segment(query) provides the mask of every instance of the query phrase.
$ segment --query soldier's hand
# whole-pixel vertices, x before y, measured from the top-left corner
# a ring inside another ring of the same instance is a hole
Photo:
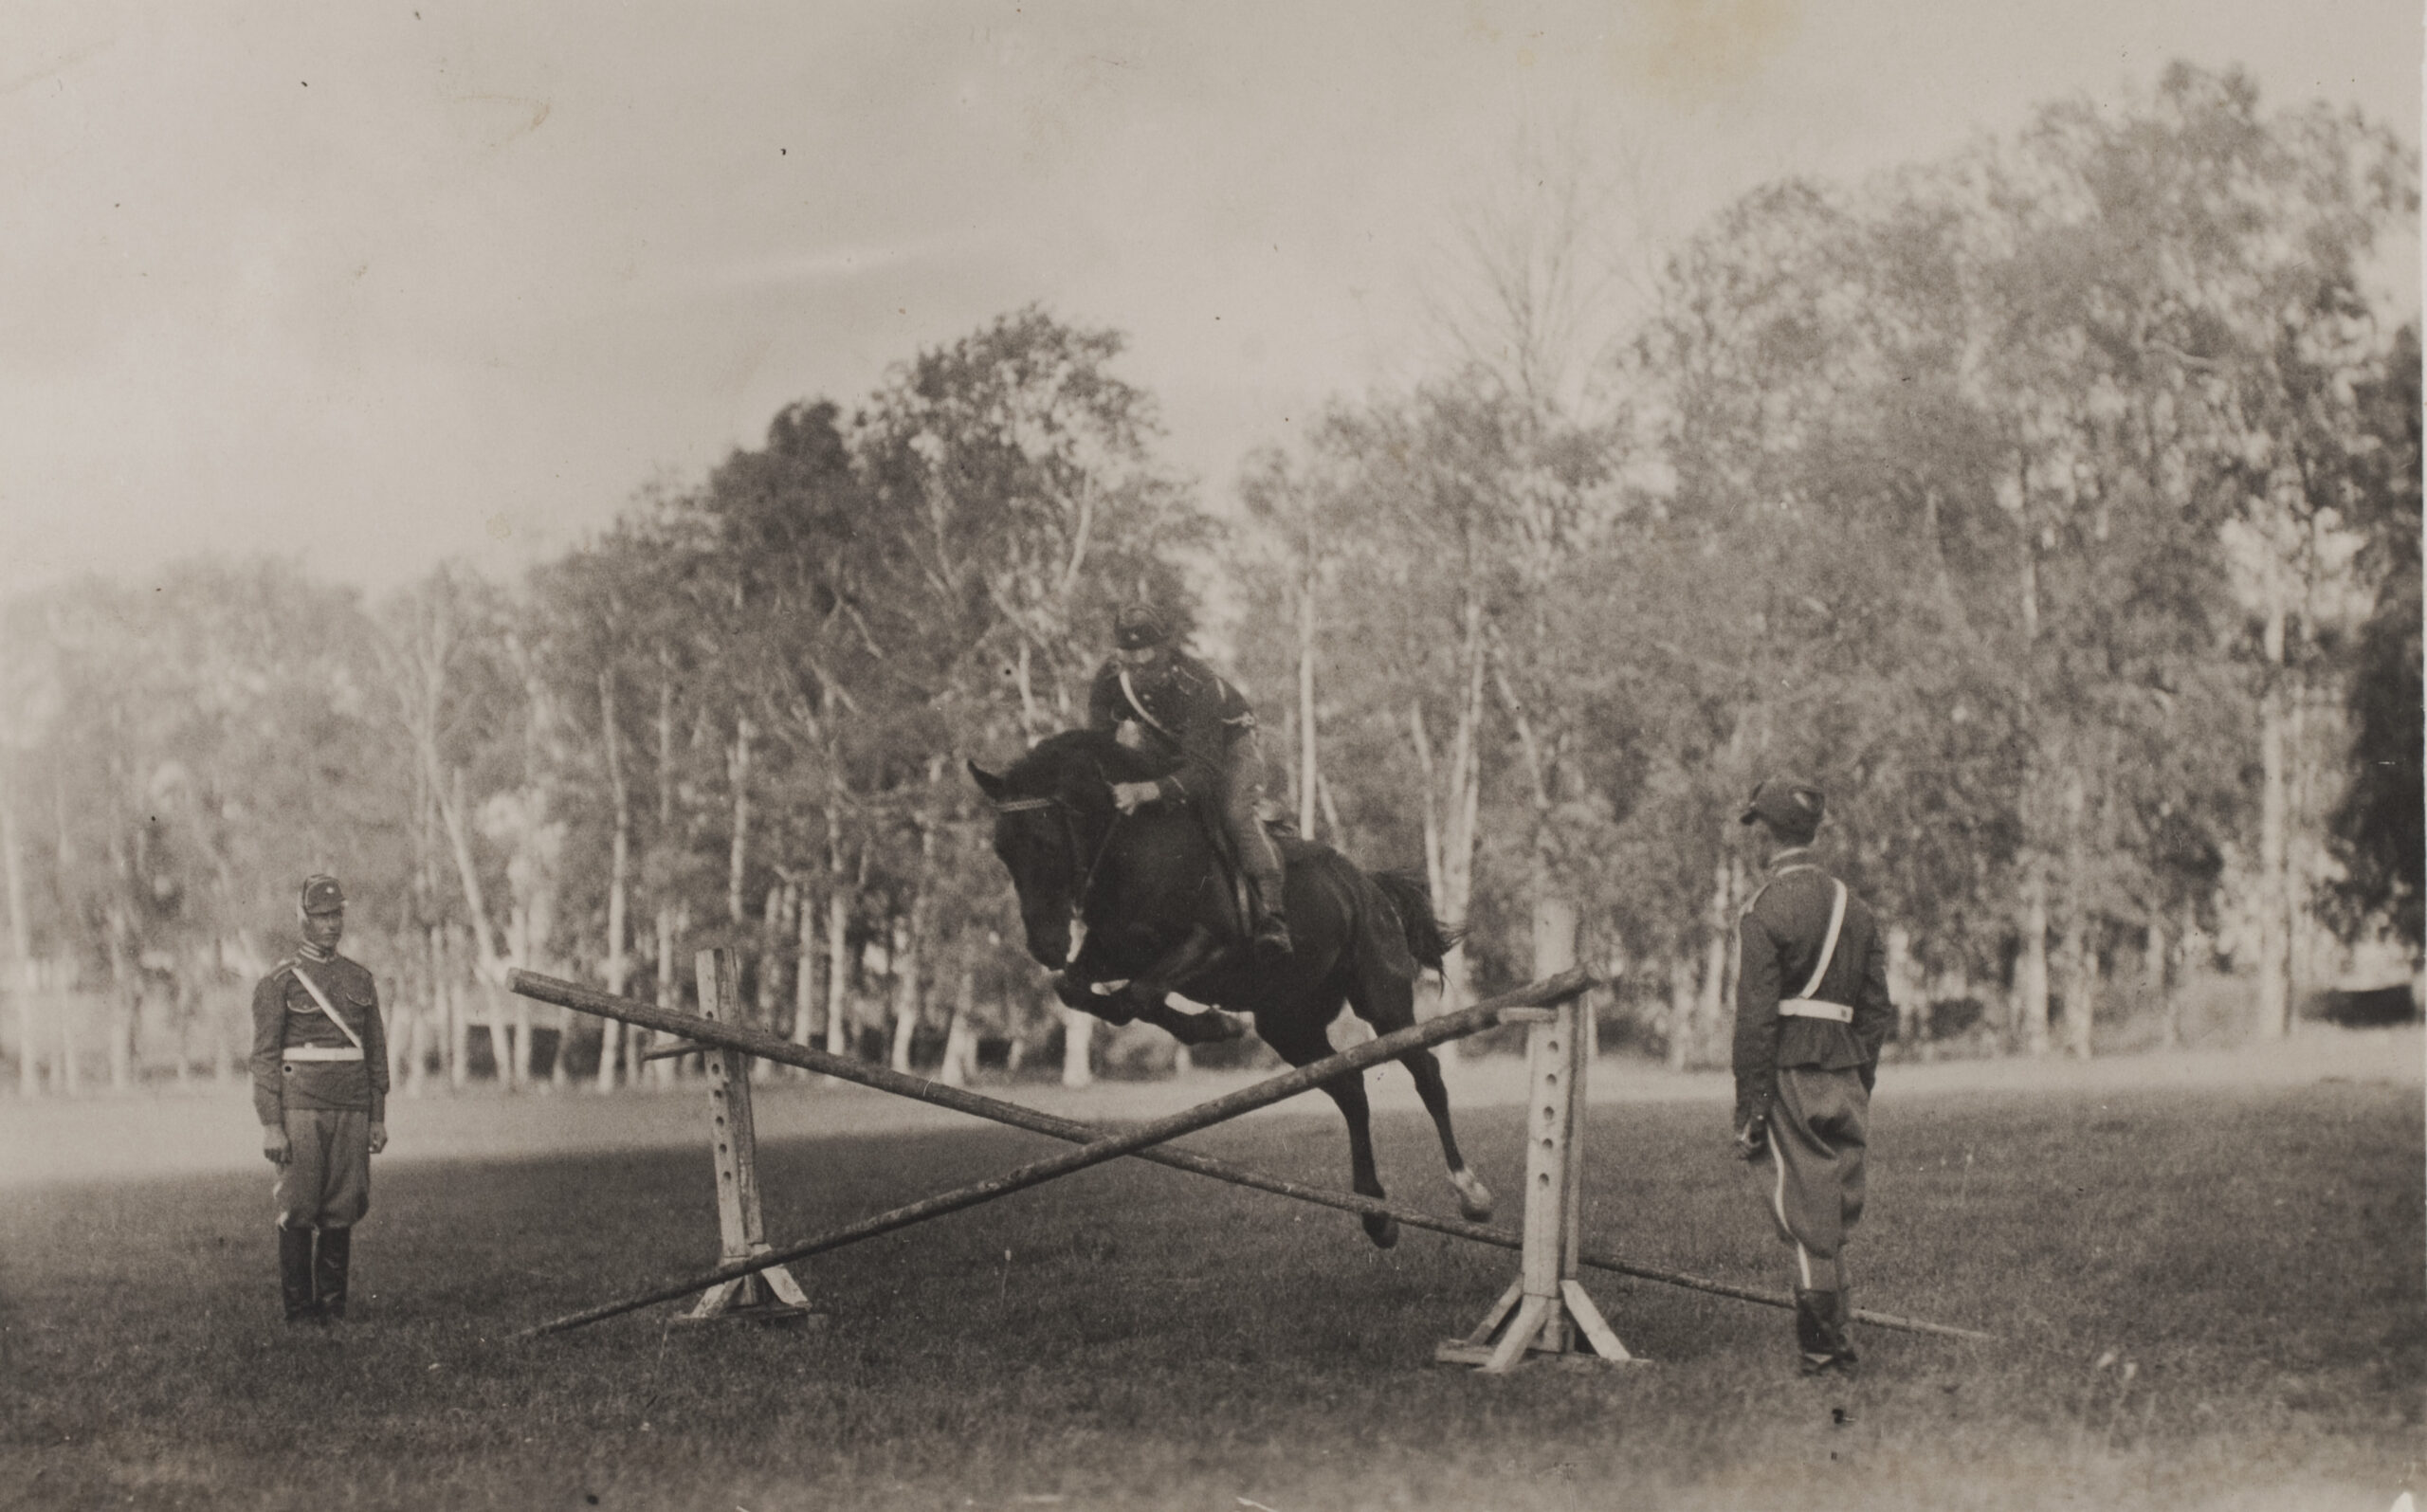
[[[369,1125],[368,1139],[368,1149],[370,1154],[376,1155],[383,1153],[388,1143],[388,1135],[384,1122],[374,1122]]]
[[[263,1132],[263,1154],[274,1165],[283,1166],[288,1162],[290,1156],[290,1147],[287,1134],[282,1124],[265,1125]]]
[[[1157,784],[1150,782],[1124,782],[1113,784],[1113,797],[1117,808],[1123,815],[1132,812],[1141,805],[1154,801],[1158,792]]]
[[[1737,1129],[1734,1139],[1734,1148],[1738,1158],[1747,1161],[1758,1159],[1768,1147],[1768,1135],[1766,1119],[1757,1117]]]

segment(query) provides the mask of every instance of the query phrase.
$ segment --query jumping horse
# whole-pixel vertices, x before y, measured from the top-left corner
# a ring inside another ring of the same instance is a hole
[[[1333,1053],[1325,1032],[1343,1002],[1382,1035],[1414,1024],[1414,985],[1420,966],[1439,969],[1454,938],[1435,919],[1422,880],[1395,872],[1368,874],[1327,847],[1288,836],[1276,836],[1286,863],[1285,908],[1294,950],[1277,960],[1260,960],[1250,951],[1239,900],[1201,816],[1184,807],[1155,803],[1123,816],[1113,802],[1111,783],[1152,780],[1169,770],[1104,732],[1074,730],[1046,738],[999,775],[970,762],[971,774],[995,811],[994,847],[1016,888],[1029,954],[1055,973],[1062,1001],[1117,1024],[1143,1019],[1189,1045],[1236,1038],[1240,1028],[1222,1009],[1249,1014],[1257,1036],[1295,1067]],[[1469,1220],[1488,1219],[1494,1196],[1467,1167],[1456,1142],[1441,1069],[1431,1048],[1401,1057],[1438,1132],[1450,1181]],[[1360,1076],[1323,1084],[1348,1124],[1354,1191],[1378,1199],[1385,1195],[1375,1168],[1367,1095]],[[1396,1221],[1368,1214],[1363,1227],[1378,1247],[1396,1243]],[[1165,1000],[1174,991],[1213,1008],[1211,1012],[1180,1013]],[[1127,984],[1104,994],[1096,983]]]

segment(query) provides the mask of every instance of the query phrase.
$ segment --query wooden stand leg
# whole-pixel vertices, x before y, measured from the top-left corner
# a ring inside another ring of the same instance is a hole
[[[1435,1352],[1436,1361],[1477,1366],[1489,1375],[1511,1371],[1531,1353],[1610,1363],[1634,1361],[1578,1281],[1584,1086],[1590,1058],[1584,1011],[1579,999],[1570,998],[1530,1031],[1525,1211],[1520,1277],[1466,1339],[1445,1342]],[[1537,968],[1562,972],[1573,965],[1576,920],[1571,905],[1548,900],[1538,906],[1534,922]]]
[[[705,1051],[712,1147],[717,1179],[721,1262],[746,1260],[767,1252],[756,1163],[755,1127],[748,1073],[751,1057],[736,1050]],[[709,1288],[680,1321],[693,1322],[728,1319],[794,1322],[823,1321],[788,1268],[779,1265]],[[701,951],[695,958],[701,1013],[706,1019],[730,1021],[735,1005],[736,971],[731,951]]]

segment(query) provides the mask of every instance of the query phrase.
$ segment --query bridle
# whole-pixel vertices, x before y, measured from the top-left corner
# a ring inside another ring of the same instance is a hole
[[[1078,830],[1078,811],[1057,794],[996,801],[993,806],[998,815],[1056,810],[1062,813],[1067,849],[1075,873],[1082,842]],[[1072,902],[1073,914],[1084,922],[1086,902],[1114,832],[1122,816],[1117,807],[1091,859],[1081,876]]]

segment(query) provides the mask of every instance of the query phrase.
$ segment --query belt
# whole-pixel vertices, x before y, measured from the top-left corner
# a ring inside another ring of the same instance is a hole
[[[337,1047],[299,1046],[285,1047],[282,1052],[282,1059],[288,1062],[359,1062],[365,1058],[361,1047],[350,1046]]]
[[[1849,1006],[1809,998],[1789,998],[1779,1001],[1779,1011],[1781,1015],[1825,1020],[1850,1025],[1853,1010]]]

